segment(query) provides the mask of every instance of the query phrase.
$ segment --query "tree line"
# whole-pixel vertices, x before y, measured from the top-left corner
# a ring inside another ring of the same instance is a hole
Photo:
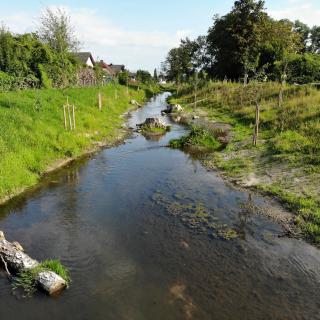
[[[79,46],[79,42],[74,32],[68,15],[63,11],[59,9],[56,10],[46,9],[38,21],[39,25],[35,33],[14,34],[3,25],[0,28],[0,89],[5,90],[29,88],[36,88],[65,87],[77,84],[77,77],[79,69],[82,67],[81,62],[76,59],[73,53],[77,51]],[[101,74],[101,70],[95,70],[98,77]],[[98,65],[95,69],[99,69]]]
[[[201,35],[196,40],[182,39],[179,47],[171,49],[162,65],[162,69],[167,79],[178,83],[190,80],[196,77],[223,80],[242,81],[246,84],[251,79],[256,79],[278,81],[285,81],[301,84],[320,81],[320,26],[315,26],[311,28],[299,21],[292,22],[286,19],[276,20],[270,17],[265,10],[265,2],[261,0],[239,0],[234,3],[232,10],[223,16],[214,15],[213,24],[206,35]]]

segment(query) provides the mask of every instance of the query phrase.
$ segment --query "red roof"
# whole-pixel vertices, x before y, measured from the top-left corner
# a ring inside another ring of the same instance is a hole
[[[113,76],[115,75],[113,69],[106,63],[102,60],[100,60],[99,64],[101,67],[103,69],[108,73]]]

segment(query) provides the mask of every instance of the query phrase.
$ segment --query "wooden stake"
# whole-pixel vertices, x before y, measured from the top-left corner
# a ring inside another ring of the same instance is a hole
[[[279,92],[278,101],[278,107],[280,108],[282,107],[283,99],[283,85],[281,85],[281,88]]]
[[[99,108],[100,112],[102,109],[102,97],[100,91],[98,95]]]
[[[73,130],[72,123],[71,115],[70,110],[70,105],[68,104],[67,108],[68,106],[68,114],[69,118],[70,130]]]
[[[256,110],[255,123],[253,139],[253,145],[256,146],[257,146],[257,141],[259,133],[259,129],[260,115],[260,107],[258,103],[256,103]]]
[[[67,129],[67,125],[66,110],[66,105],[63,105],[64,117],[64,123],[65,129]]]
[[[76,125],[75,112],[75,106],[74,105],[72,106],[73,112],[73,125],[74,131],[76,129]]]

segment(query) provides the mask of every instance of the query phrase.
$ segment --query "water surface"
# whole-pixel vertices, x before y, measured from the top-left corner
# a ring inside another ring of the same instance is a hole
[[[104,150],[91,157],[77,162],[45,179],[38,190],[27,196],[21,197],[0,208],[0,230],[4,231],[9,240],[18,240],[35,259],[58,258],[71,270],[72,283],[70,288],[57,298],[50,298],[42,294],[24,300],[13,293],[3,271],[0,275],[0,319],[38,320],[43,319],[132,319],[136,320],[169,319],[320,319],[320,257],[319,250],[301,241],[280,237],[283,233],[281,227],[258,214],[258,207],[273,206],[278,211],[278,206],[261,197],[237,190],[223,181],[218,175],[203,168],[199,161],[180,151],[166,148],[168,141],[187,133],[184,127],[174,124],[172,131],[158,141],[146,139],[138,133],[118,147]],[[146,117],[159,116],[161,109],[165,108],[167,94],[162,94],[150,101],[144,108],[133,112],[129,122],[130,126],[143,122]],[[192,220],[192,209],[201,217],[202,211],[209,215],[209,223],[198,224]],[[237,238],[227,240],[219,234],[219,229],[236,231]]]

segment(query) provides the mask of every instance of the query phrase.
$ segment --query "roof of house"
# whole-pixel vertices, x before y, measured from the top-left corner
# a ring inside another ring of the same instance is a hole
[[[125,68],[125,66],[123,65],[117,65],[111,64],[109,65],[116,74],[124,70]]]
[[[93,66],[95,63],[95,62],[93,58],[91,53],[89,52],[76,52],[78,53],[74,53],[75,57],[79,59],[83,64],[86,64],[89,58],[90,58],[91,62],[92,61]]]
[[[112,76],[116,75],[115,74],[114,70],[110,67],[112,66],[110,66],[102,60],[100,60],[99,64],[102,69]]]

